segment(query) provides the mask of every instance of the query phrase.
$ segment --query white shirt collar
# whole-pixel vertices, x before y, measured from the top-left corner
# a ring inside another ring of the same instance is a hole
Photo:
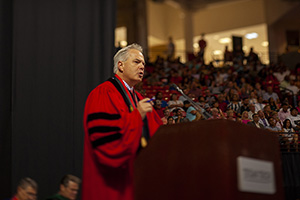
[[[133,87],[130,87],[123,79],[123,82],[128,90],[131,91],[133,90]]]

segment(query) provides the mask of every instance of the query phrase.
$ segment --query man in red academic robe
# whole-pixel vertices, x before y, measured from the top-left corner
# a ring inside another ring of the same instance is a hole
[[[141,95],[133,90],[134,86],[143,79],[145,61],[142,52],[142,48],[136,44],[132,44],[118,51],[114,57],[114,70],[115,76],[101,84],[92,91],[88,97],[85,108],[84,117],[84,129],[85,133],[84,144],[84,158],[82,184],[82,199],[85,200],[133,200],[133,163],[139,149],[145,147],[149,138],[153,135],[162,123],[159,117],[153,108],[149,98],[144,99]]]

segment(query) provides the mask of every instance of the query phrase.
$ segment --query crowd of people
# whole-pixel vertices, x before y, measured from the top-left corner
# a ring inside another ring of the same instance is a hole
[[[143,83],[137,86],[140,92],[150,98],[155,98],[154,107],[165,124],[179,123],[198,120],[227,119],[270,130],[274,132],[284,132],[292,138],[293,133],[298,133],[300,129],[300,103],[299,99],[300,77],[300,64],[293,66],[287,66],[280,62],[266,65],[260,62],[259,58],[252,48],[248,55],[244,53],[238,54],[230,54],[230,61],[226,62],[223,67],[216,67],[211,63],[207,65],[198,57],[185,63],[181,63],[179,59],[170,60],[157,57],[156,61],[147,65]],[[176,89],[177,85],[183,92],[179,93]]]

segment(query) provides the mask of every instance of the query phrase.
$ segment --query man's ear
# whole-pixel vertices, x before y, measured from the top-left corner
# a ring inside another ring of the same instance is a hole
[[[64,191],[65,190],[65,186],[62,184],[60,184],[60,191]]]
[[[118,70],[121,72],[125,71],[124,70],[124,63],[121,61],[119,61],[118,64]]]
[[[17,193],[19,193],[22,189],[19,185],[17,188]]]

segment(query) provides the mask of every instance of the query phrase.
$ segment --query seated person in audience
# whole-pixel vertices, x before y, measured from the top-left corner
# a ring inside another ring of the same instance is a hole
[[[230,109],[226,111],[228,121],[229,120],[236,121],[236,118],[235,118],[233,110]]]
[[[236,94],[233,95],[231,100],[227,106],[227,109],[231,109],[235,112],[236,116],[240,116],[241,107],[242,105],[241,101],[239,101],[239,96]]]
[[[248,116],[248,111],[244,111],[241,116],[242,123],[246,124],[251,121]]]
[[[175,121],[175,123],[180,123],[184,122],[184,117],[182,112],[185,112],[180,109],[176,109],[173,111],[175,114],[173,117]]]
[[[37,198],[38,185],[37,184],[33,179],[27,177],[20,180],[18,185],[17,187],[17,191],[15,195],[10,199],[12,200],[36,200]]]
[[[217,100],[218,98],[219,108],[224,112],[226,112],[228,103],[225,98],[224,94],[220,93],[219,95],[218,93]]]
[[[189,91],[189,93],[194,94],[196,98],[197,97],[199,96],[202,95],[202,90],[199,88],[200,86],[201,85],[196,82],[196,79],[194,79],[191,85],[191,87]]]
[[[58,193],[54,195],[47,198],[45,199],[48,200],[74,200],[76,199],[79,188],[81,181],[79,178],[73,175],[66,175],[61,179]]]
[[[248,115],[250,120],[254,120],[252,118],[252,115],[256,113],[255,110],[255,105],[251,103],[249,104],[249,108]]]
[[[268,103],[269,98],[272,97],[277,104],[280,104],[280,100],[277,94],[278,93],[273,92],[273,87],[271,86],[267,86],[267,90],[263,95],[263,101],[264,99],[265,103]]]
[[[196,102],[196,104],[203,108],[204,108],[205,104],[206,104],[205,99],[203,96],[199,96],[198,98],[198,102]]]
[[[283,132],[288,133],[293,133],[296,131],[292,128],[291,121],[289,119],[285,119],[283,122]]]
[[[160,100],[161,102],[161,107],[164,108],[168,106],[168,103],[164,100],[163,99],[163,93],[161,92],[157,92],[155,96],[156,101],[157,100]]]
[[[191,107],[191,103],[189,101],[185,101],[184,104],[184,105],[186,112],[186,119],[189,121],[196,121],[197,119],[197,115],[196,117],[197,111],[192,105]]]
[[[259,114],[254,113],[252,116],[252,118],[253,120],[247,123],[248,125],[255,126],[255,127],[263,129],[264,127],[264,125],[259,122],[259,118],[260,119],[258,115]]]
[[[300,116],[298,115],[298,111],[297,109],[293,107],[293,108],[290,109],[291,114],[292,115],[288,117],[285,119],[289,119],[295,131],[299,131],[300,129]]]
[[[213,108],[211,109],[212,117],[208,118],[208,120],[222,119],[222,118],[220,114],[218,109],[217,108]]]
[[[255,110],[256,114],[259,110],[263,110],[263,108],[264,108],[266,104],[264,103],[263,102],[263,97],[259,96],[258,99],[258,103],[255,104]]]
[[[211,108],[207,102],[204,106],[204,110],[208,113],[211,114]]]
[[[249,100],[249,104],[254,104],[258,103],[257,96],[255,92],[256,91],[251,91],[250,94]]]
[[[156,100],[155,99],[154,104],[153,106],[160,118],[162,118],[164,115],[163,110],[161,106],[161,104],[162,104],[160,100]]]
[[[212,81],[211,85],[207,88],[210,90],[212,94],[217,95],[215,94],[220,94],[222,89],[223,88],[214,81]]]
[[[265,116],[263,111],[261,110],[260,109],[257,113],[260,119],[259,120],[260,123],[264,125],[265,128],[270,125],[269,124],[269,123]]]
[[[248,99],[247,97],[243,99],[240,112],[241,114],[245,111],[250,111],[249,106],[249,97]]]
[[[171,72],[170,83],[170,84],[175,83],[173,84],[179,85],[182,81],[182,76],[179,76],[179,75],[178,71],[175,70],[172,74]]]
[[[273,117],[269,117],[268,122],[269,122],[269,126],[265,127],[266,129],[276,132],[281,132],[282,130],[276,126],[276,121]]]
[[[187,97],[189,94],[189,89],[186,87],[184,87],[182,91],[183,91],[183,92]],[[187,100],[185,96],[181,95],[182,96],[179,96],[178,100],[182,101],[182,103],[186,100]]]
[[[168,117],[170,116],[170,111],[167,107],[163,112],[164,113],[164,117],[161,118],[162,121],[164,125],[166,125],[168,121]]]
[[[182,109],[183,105],[183,103],[179,100],[177,99],[177,95],[178,94],[174,93],[171,95],[171,99],[168,103],[168,106],[171,112],[175,109],[180,108],[178,109]]]
[[[268,104],[264,107],[263,111],[266,118],[269,118],[272,110],[271,109],[270,105]]]
[[[169,116],[168,119],[167,125],[171,124],[175,124],[175,121],[173,117],[171,116]]]
[[[255,90],[258,97],[262,97],[265,92],[265,91],[261,89],[261,84],[258,82],[256,82],[255,85]]]
[[[279,120],[278,113],[275,111],[271,111],[270,116],[271,118],[272,116],[275,120],[276,126],[281,129],[283,129],[283,124],[280,119]]]
[[[281,106],[281,108],[278,113],[278,115],[279,119],[283,122],[286,118],[290,116],[289,105],[287,103],[283,103]]]
[[[268,101],[269,106],[270,104],[270,109],[274,111],[278,111],[279,109],[278,105],[277,104],[271,96]]]
[[[216,97],[213,95],[212,94],[210,91],[211,90],[206,89],[208,90],[205,90],[205,101],[211,105],[212,103],[212,102],[216,101]]]

